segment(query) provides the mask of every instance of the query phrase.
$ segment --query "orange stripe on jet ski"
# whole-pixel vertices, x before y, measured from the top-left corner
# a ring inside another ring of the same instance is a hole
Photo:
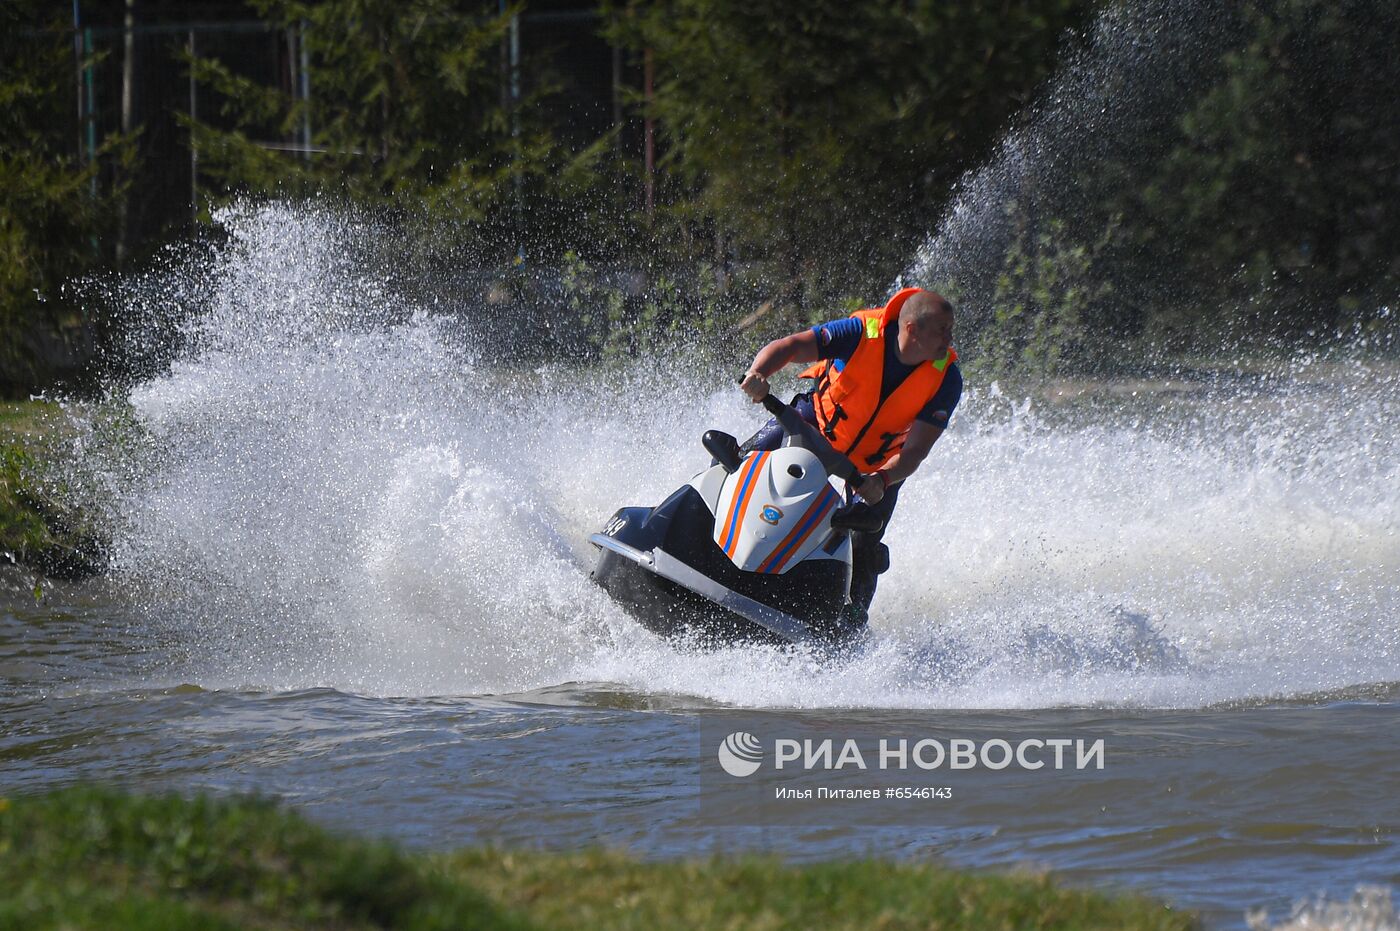
[[[732,559],[736,549],[739,536],[738,529],[742,523],[747,506],[752,497],[753,490],[758,483],[757,477],[770,453],[765,451],[752,459],[743,472],[739,487],[736,491],[722,536],[725,554]]]
[[[731,506],[724,523],[718,536],[718,542],[728,555],[733,538],[735,516],[752,467],[756,460],[749,460],[741,469],[731,501]]]
[[[829,485],[825,492],[817,498],[794,526],[791,532],[772,552],[767,560],[757,570],[763,573],[776,573],[780,571],[791,555],[799,551],[802,544],[820,524],[827,511],[833,507],[840,497]]]

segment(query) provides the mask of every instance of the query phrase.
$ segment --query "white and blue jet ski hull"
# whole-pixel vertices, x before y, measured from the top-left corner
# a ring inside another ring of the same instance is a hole
[[[820,558],[808,558],[780,574],[760,574],[739,570],[714,540],[714,517],[699,488],[703,475],[654,508],[636,507],[619,509],[601,531],[589,539],[599,550],[599,561],[591,576],[636,619],[653,632],[671,638],[689,638],[711,643],[760,642],[783,644],[820,644],[842,639],[841,617],[850,585],[849,543],[844,535],[835,538]]]

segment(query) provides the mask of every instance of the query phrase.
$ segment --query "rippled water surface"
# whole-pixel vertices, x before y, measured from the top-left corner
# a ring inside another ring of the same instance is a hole
[[[86,780],[145,790],[252,792],[275,795],[330,826],[438,849],[485,841],[560,849],[600,843],[657,858],[764,849],[801,861],[865,855],[936,860],[962,866],[1048,870],[1071,882],[1145,890],[1204,913],[1213,926],[1241,926],[1247,906],[1283,914],[1294,901],[1325,892],[1344,899],[1356,885],[1400,881],[1400,783],[1396,688],[1382,685],[1227,707],[1149,711],[1111,706],[1087,710],[768,709],[761,728],[771,733],[799,727],[897,734],[934,728],[978,737],[1088,733],[1107,742],[1106,768],[1086,778],[1069,773],[963,775],[955,797],[918,816],[869,817],[831,808],[829,816],[769,827],[760,808],[716,812],[701,803],[701,767],[714,767],[713,748],[699,746],[702,723],[734,712],[701,695],[608,682],[567,682],[511,694],[411,696],[355,694],[326,687],[285,688],[181,681],[180,664],[144,638],[139,620],[110,595],[59,589],[36,607],[29,592],[15,592],[0,624],[0,792],[21,794]]]
[[[711,426],[744,435],[759,422],[722,371],[646,360],[598,375],[570,369],[504,370],[484,363],[471,325],[399,303],[348,246],[365,233],[323,212],[276,206],[221,215],[228,242],[130,284],[129,302],[152,316],[178,306],[180,346],[160,372],[98,404],[72,405],[74,447],[64,486],[112,539],[110,573],[84,586],[47,585],[36,600],[32,578],[8,569],[0,621],[0,792],[26,792],[87,779],[137,788],[269,792],[334,825],[439,848],[487,840],[556,847],[605,842],[656,857],[771,848],[801,860],[862,854],[941,859],[956,865],[1048,868],[1073,881],[1140,888],[1237,926],[1246,910],[1400,879],[1397,687],[1400,677],[1400,410],[1393,367],[1301,356],[1267,374],[1181,372],[1168,382],[1098,385],[1073,402],[1027,401],[994,385],[971,384],[955,423],[906,490],[887,538],[895,558],[873,609],[871,643],[841,661],[763,649],[682,652],[648,635],[588,582],[588,537],[618,505],[655,503],[703,464],[697,436]],[[720,824],[699,806],[700,724],[741,708],[797,723],[878,728],[942,727],[993,736],[1008,728],[1058,728],[1067,707],[1087,714],[1109,747],[1108,767],[1091,785],[1052,776],[973,789],[921,818],[872,825],[848,817],[785,828]]]

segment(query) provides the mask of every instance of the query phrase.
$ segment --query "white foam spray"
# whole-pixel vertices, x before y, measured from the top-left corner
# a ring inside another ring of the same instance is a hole
[[[992,312],[992,290],[1018,227],[1014,215],[1063,222],[1079,242],[1094,242],[1105,232],[1084,217],[1099,217],[1098,202],[1127,165],[1144,165],[1167,151],[1176,138],[1176,123],[1203,88],[1219,78],[1221,54],[1241,41],[1245,32],[1239,10],[1226,5],[1188,0],[1144,0],[1134,4],[1105,4],[1035,101],[1018,115],[987,160],[960,178],[944,213],[917,250],[901,283],[956,290],[962,325],[986,319]],[[1160,300],[1180,299],[1190,279],[1161,266],[1154,271],[1157,280],[1134,281],[1132,286],[1160,294]]]
[[[874,642],[857,658],[836,662],[770,649],[682,652],[643,631],[587,580],[593,555],[585,537],[621,505],[657,503],[705,463],[698,436],[712,426],[743,435],[762,421],[722,371],[697,382],[660,360],[640,359],[622,372],[586,372],[563,364],[529,372],[490,364],[490,336],[393,298],[392,277],[363,260],[363,239],[379,232],[321,207],[277,204],[222,213],[225,244],[130,284],[129,301],[178,307],[184,339],[169,367],[83,415],[81,483],[113,537],[112,572],[154,636],[175,645],[171,679],[283,689],[322,686],[386,695],[513,693],[577,682],[747,706],[1032,707],[1065,704],[1185,705],[1287,696],[1400,678],[1400,461],[1395,376],[1361,365],[1323,368],[1307,358],[1259,391],[1203,393],[1173,408],[1125,402],[1120,410],[1080,417],[1055,415],[986,387],[971,387],[957,421],[907,488],[887,538],[894,560],[873,609]]]

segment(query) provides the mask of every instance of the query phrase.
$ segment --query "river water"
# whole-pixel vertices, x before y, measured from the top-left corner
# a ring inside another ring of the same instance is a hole
[[[648,359],[599,375],[564,364],[521,373],[485,365],[469,326],[387,303],[384,285],[344,244],[361,233],[320,211],[274,207],[226,214],[227,243],[129,285],[133,307],[182,307],[180,347],[161,370],[98,405],[74,405],[69,492],[112,537],[111,572],[93,583],[45,585],[6,569],[0,620],[0,791],[9,795],[91,780],[138,789],[268,793],[335,827],[437,849],[487,841],[557,848],[600,843],[661,857],[772,849],[797,860],[868,855],[939,860],[956,866],[1046,869],[1070,882],[1144,890],[1231,928],[1253,907],[1281,916],[1298,900],[1400,882],[1400,490],[1400,404],[1393,367],[1300,356],[1268,373],[1184,373],[1171,380],[1093,385],[1070,401],[1025,400],[994,385],[971,385],[956,422],[906,491],[887,538],[895,560],[873,608],[871,643],[840,661],[765,649],[681,651],[646,634],[590,583],[588,537],[619,505],[657,502],[704,463],[697,436],[711,426],[743,435],[760,421],[722,371]],[[897,817],[834,810],[778,825],[757,809],[718,810],[703,786],[715,759],[705,729],[747,714],[768,726],[973,735],[1083,732],[1107,741],[1106,767],[1092,776],[964,774],[953,799]]]

